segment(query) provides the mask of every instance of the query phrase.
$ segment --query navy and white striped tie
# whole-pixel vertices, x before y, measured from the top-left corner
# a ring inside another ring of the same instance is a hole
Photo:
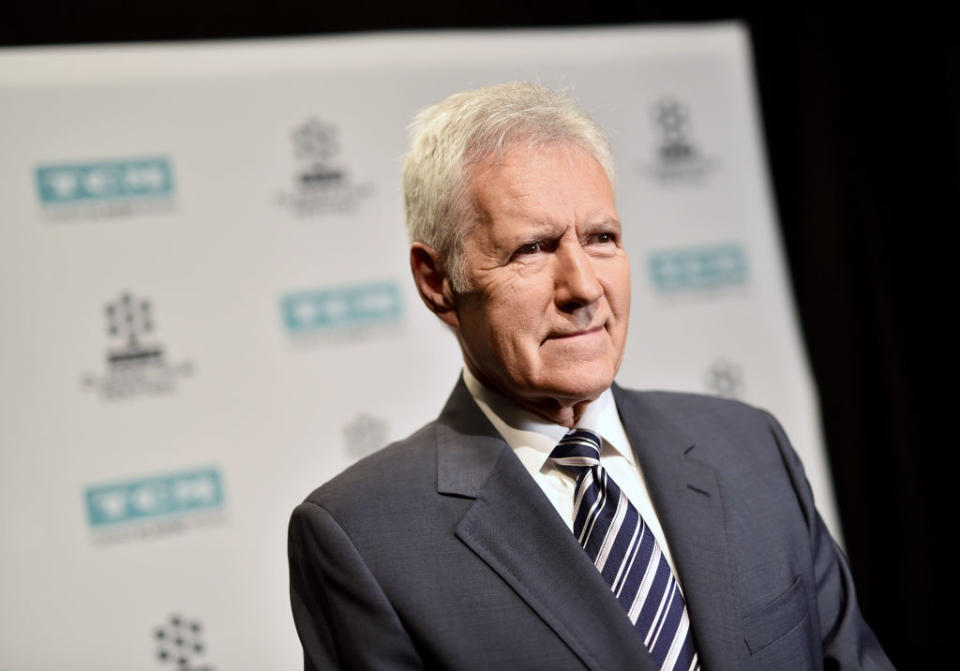
[[[700,668],[683,596],[675,577],[656,540],[634,506],[600,465],[600,437],[589,430],[575,429],[567,433],[550,455],[550,459],[563,470],[576,478],[573,530],[581,545],[609,585],[662,671],[692,671]]]

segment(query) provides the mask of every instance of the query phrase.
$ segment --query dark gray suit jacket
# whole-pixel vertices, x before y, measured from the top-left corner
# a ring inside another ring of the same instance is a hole
[[[293,513],[289,534],[292,609],[308,669],[628,669],[653,670],[653,663],[618,602],[551,504],[472,399],[461,380],[438,419],[409,437],[363,460],[312,493]],[[623,425],[642,468],[683,586],[697,645],[705,669],[890,669],[891,665],[860,615],[847,565],[815,509],[802,466],[776,421],[765,413],[736,402],[685,394],[632,392],[613,387]]]

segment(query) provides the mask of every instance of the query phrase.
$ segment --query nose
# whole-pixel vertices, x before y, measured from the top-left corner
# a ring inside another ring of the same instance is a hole
[[[571,241],[567,244],[561,244],[555,257],[555,302],[560,309],[567,312],[576,310],[595,303],[604,293],[603,287],[597,277],[592,260],[578,241]]]

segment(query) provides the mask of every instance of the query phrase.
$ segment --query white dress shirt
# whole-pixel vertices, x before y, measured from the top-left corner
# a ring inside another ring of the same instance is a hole
[[[572,532],[575,479],[561,470],[549,459],[549,455],[560,440],[569,430],[517,405],[501,394],[484,386],[465,366],[463,373],[465,384],[479,407],[512,449]],[[602,466],[634,505],[656,539],[676,575],[676,569],[667,543],[648,492],[641,467],[636,461],[618,414],[612,392],[608,387],[599,398],[588,405],[577,424],[578,428],[590,429],[602,437],[602,446],[600,458]]]

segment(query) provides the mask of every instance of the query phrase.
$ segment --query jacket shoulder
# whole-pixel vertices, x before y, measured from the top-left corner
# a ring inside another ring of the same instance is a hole
[[[646,412],[656,413],[683,426],[697,425],[701,423],[741,424],[745,422],[751,425],[757,424],[765,426],[776,421],[769,412],[735,399],[694,393],[656,390],[648,391],[631,390],[617,387],[617,400],[625,400],[628,407],[641,408]]]
[[[691,445],[697,444],[696,454],[721,467],[729,467],[732,462],[744,465],[751,463],[783,464],[785,459],[793,466],[796,458],[777,420],[768,412],[737,400],[700,394],[665,391],[634,391],[617,388],[618,409],[625,424],[633,425],[640,436],[650,432],[668,431],[673,434],[685,436]]]

